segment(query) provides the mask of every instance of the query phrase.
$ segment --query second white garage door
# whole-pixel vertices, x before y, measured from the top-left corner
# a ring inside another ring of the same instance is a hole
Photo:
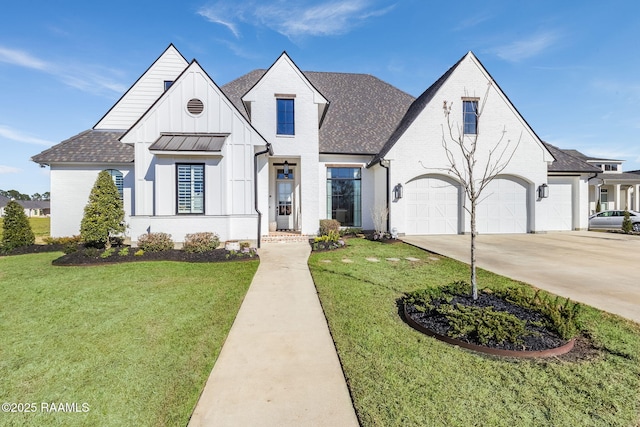
[[[432,177],[426,177],[413,180],[405,185],[405,189],[407,229],[405,233],[411,235],[432,234],[457,234],[459,230],[459,211],[460,187],[451,181]]]
[[[495,178],[483,191],[481,196],[482,200],[477,207],[477,233],[528,233],[528,225],[527,190],[526,186],[517,179]]]

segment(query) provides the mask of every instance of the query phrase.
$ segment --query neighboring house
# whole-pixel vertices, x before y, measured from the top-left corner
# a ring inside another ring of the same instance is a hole
[[[301,71],[285,52],[266,70],[255,70],[219,88],[195,60],[188,62],[171,44],[92,129],[83,132],[33,157],[33,161],[51,167],[52,237],[78,234],[84,207],[99,171],[109,170],[123,198],[129,235],[134,242],[143,232],[169,232],[177,243],[189,232],[214,231],[224,240],[239,239],[256,240],[274,230],[291,230],[308,236],[317,233],[320,218],[336,218],[343,226],[373,229],[372,210],[389,208],[388,229],[403,234],[453,234],[469,232],[468,205],[459,182],[446,169],[449,164],[442,145],[444,120],[443,101],[451,103],[454,125],[463,127],[466,139],[475,137],[477,126],[474,110],[484,102],[479,139],[479,160],[483,161],[492,145],[503,137],[515,151],[506,169],[489,185],[478,209],[478,230],[482,233],[520,233],[587,228],[588,182],[594,170],[585,162],[562,160],[554,148],[542,142],[472,52],[468,53],[417,99],[371,75]]]
[[[622,167],[623,160],[604,159],[600,158],[587,156],[576,150],[565,150],[570,154],[593,166],[599,171],[598,178],[590,181],[589,204],[589,209],[590,213],[595,213],[598,200],[600,201],[601,211],[608,210],[624,210],[626,209],[640,211],[640,177],[637,171],[627,172],[623,172]]]
[[[24,209],[26,217],[44,217],[50,215],[50,201],[41,201],[31,200],[27,201],[17,200],[18,205],[19,203]],[[7,204],[11,199],[5,196],[0,196],[0,217],[5,217],[5,208]]]

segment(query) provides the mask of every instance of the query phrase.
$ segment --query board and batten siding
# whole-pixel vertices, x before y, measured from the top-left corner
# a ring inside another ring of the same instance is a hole
[[[164,91],[164,81],[174,81],[183,71],[189,65],[182,55],[171,45],[152,65],[95,126],[94,129],[129,129],[161,95]]]

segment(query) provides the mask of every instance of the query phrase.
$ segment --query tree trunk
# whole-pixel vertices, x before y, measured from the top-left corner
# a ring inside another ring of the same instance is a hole
[[[477,282],[476,271],[476,249],[475,244],[477,232],[476,229],[476,202],[474,199],[471,203],[471,219],[470,217],[471,225],[471,260],[470,264],[471,270],[471,275],[472,297],[475,302],[478,298]]]

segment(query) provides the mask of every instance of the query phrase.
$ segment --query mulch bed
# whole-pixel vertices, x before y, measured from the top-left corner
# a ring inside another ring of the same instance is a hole
[[[260,258],[255,253],[251,256],[240,252],[232,253],[223,248],[201,253],[191,253],[176,249],[159,252],[146,252],[142,255],[135,256],[137,248],[129,248],[127,255],[119,255],[120,247],[115,247],[115,252],[108,257],[104,258],[99,256],[105,251],[101,250],[88,250],[81,246],[77,251],[67,254],[54,260],[51,264],[59,266],[79,266],[148,261],[167,261],[192,262],[220,262],[254,260]],[[17,248],[8,253],[0,253],[0,255],[17,255],[50,252],[63,251],[64,245],[31,245],[25,247]]]
[[[527,330],[532,333],[522,338],[523,344],[515,344],[506,341],[502,343],[491,341],[486,344],[482,344],[468,336],[456,337],[458,340],[477,345],[483,345],[490,348],[517,351],[540,351],[559,347],[567,343],[554,332],[543,326],[532,325],[532,322],[545,322],[544,314],[514,305],[492,294],[479,293],[478,300],[474,302],[471,296],[455,296],[452,301],[452,306],[458,303],[467,306],[487,307],[491,306],[497,311],[506,311],[527,322]],[[406,312],[416,323],[440,335],[447,336],[449,329],[449,321],[445,316],[437,313],[420,313],[413,305],[407,304]]]

